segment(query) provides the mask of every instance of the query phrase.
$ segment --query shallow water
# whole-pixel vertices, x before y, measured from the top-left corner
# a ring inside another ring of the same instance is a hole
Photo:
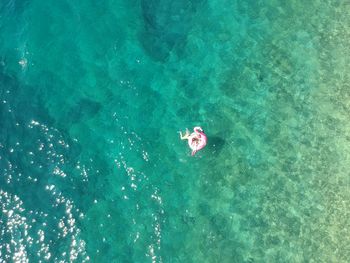
[[[347,262],[350,257],[349,241],[350,182],[348,170],[350,155],[349,119],[350,101],[349,73],[350,5],[343,1],[312,1],[307,3],[274,1],[193,1],[115,1],[45,1],[1,1],[0,6],[0,172],[0,262],[293,262]],[[177,131],[201,125],[208,135],[208,146],[192,158],[185,142],[180,141]]]

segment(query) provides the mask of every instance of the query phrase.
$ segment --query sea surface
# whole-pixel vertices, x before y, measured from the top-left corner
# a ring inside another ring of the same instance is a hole
[[[341,0],[284,1],[280,0],[193,0],[83,0],[1,0],[0,5],[0,262],[136,262],[192,262],[245,263],[268,262],[350,262],[350,2]],[[178,131],[202,126],[208,137],[208,146],[192,157],[186,142],[180,140]]]

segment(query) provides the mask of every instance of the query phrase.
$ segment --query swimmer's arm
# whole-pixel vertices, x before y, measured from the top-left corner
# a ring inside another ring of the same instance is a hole
[[[183,135],[181,131],[179,132],[180,134],[180,139],[182,140],[187,139],[188,135],[187,137],[187,134]]]
[[[181,131],[179,131],[180,135],[180,139],[183,140],[188,139],[189,135],[190,135],[188,129],[186,129],[186,133],[183,135]]]

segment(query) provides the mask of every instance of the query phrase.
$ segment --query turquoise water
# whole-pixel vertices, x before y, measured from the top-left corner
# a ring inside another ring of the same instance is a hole
[[[0,2],[0,212],[0,262],[296,262],[348,262],[350,257],[350,181],[349,172],[350,150],[350,75],[347,69],[350,61],[350,5],[345,1],[223,1],[114,0],[98,1],[10,1]],[[208,135],[208,146],[194,157],[176,132],[201,125]]]

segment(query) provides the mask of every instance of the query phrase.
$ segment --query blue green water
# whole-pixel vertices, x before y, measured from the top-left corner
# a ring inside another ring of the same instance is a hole
[[[76,1],[2,0],[0,6],[0,262],[295,262],[348,262],[350,258],[350,176],[350,72],[350,6],[347,1],[238,1],[130,0]],[[201,125],[208,135],[208,146],[192,158],[186,143],[180,140],[177,131]]]

